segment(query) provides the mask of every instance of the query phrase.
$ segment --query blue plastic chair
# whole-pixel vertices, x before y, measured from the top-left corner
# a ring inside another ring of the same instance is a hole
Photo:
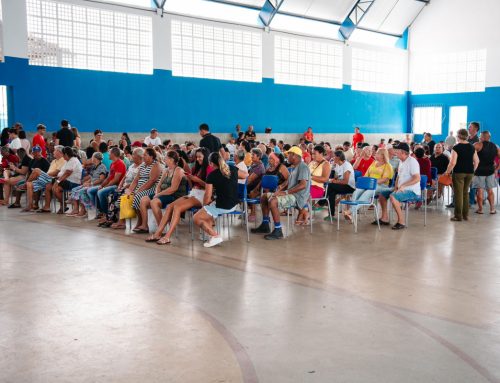
[[[355,170],[354,172],[355,180],[356,180],[361,177],[362,177],[362,172],[358,170]]]
[[[377,181],[375,178],[367,177],[359,177],[356,182],[356,189],[366,190],[371,191],[370,196],[368,200],[364,201],[341,200],[337,212],[337,230],[340,230],[340,206],[348,206],[352,208],[353,214],[353,220],[355,233],[357,233],[358,221],[358,209],[363,206],[374,206],[376,219],[378,226],[379,231],[380,229],[379,216],[378,212],[378,208],[375,197],[375,193],[377,186]]]
[[[268,190],[271,192],[273,192],[277,190],[279,180],[277,175],[264,175],[261,180],[261,192],[262,194],[263,190]]]
[[[420,178],[420,183],[421,195],[418,197],[409,200],[404,202],[405,208],[405,223],[406,227],[408,227],[409,217],[409,208],[410,204],[416,204],[421,202],[423,204],[424,208],[424,226],[426,226],[427,201],[426,195],[427,185],[427,176],[425,175],[421,175]]]

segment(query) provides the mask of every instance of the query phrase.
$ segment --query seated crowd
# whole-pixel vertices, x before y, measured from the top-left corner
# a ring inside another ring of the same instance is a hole
[[[26,193],[26,204],[22,212],[50,213],[53,199],[59,201],[57,213],[72,217],[87,217],[90,209],[96,209],[100,228],[126,229],[126,223],[119,216],[123,201],[129,201],[137,217],[134,233],[152,233],[144,240],[162,245],[170,244],[181,219],[188,213],[193,213],[193,220],[209,237],[203,246],[210,247],[222,243],[222,236],[214,229],[216,217],[241,210],[241,191],[245,188],[251,207],[247,215],[250,222],[256,220],[255,207],[260,203],[263,221],[251,232],[265,234],[264,238],[270,240],[284,238],[280,218],[295,209],[297,213],[296,225],[309,225],[311,210],[321,210],[326,204],[329,212],[323,220],[333,222],[340,197],[348,196],[353,201],[367,201],[371,195],[367,190],[356,188],[356,180],[361,176],[376,179],[375,193],[382,211],[372,224],[390,225],[388,207],[390,202],[398,218],[391,228],[397,230],[405,228],[403,204],[416,201],[416,209],[421,204],[443,196],[444,183],[437,182],[442,176],[450,178],[454,193],[454,221],[468,220],[470,190],[476,190],[478,208],[475,213],[483,214],[484,194],[486,190],[491,214],[495,214],[493,191],[497,184],[500,152],[487,131],[479,132],[479,123],[470,123],[469,130],[461,129],[455,138],[435,143],[429,133],[425,134],[423,143],[412,143],[409,136],[403,141],[381,139],[378,144],[369,145],[357,127],[352,141],[334,147],[329,142],[315,142],[312,128],[308,128],[298,145],[291,145],[271,138],[268,143],[258,142],[252,125],[245,133],[238,124],[235,135],[224,145],[210,131],[207,124],[199,125],[201,140],[197,147],[191,142],[179,145],[168,140],[162,141],[154,128],[144,140],[132,142],[125,132],[116,146],[112,140],[104,141],[104,133],[97,129],[87,148],[83,149],[79,131],[63,119],[59,131],[46,140],[46,127],[40,123],[31,144],[20,124],[2,131],[0,205],[20,209],[22,193]],[[276,189],[270,190],[265,188],[265,176],[276,179]],[[352,221],[351,211],[345,207],[343,214],[346,220]],[[425,189],[421,186],[421,176],[428,177]],[[149,228],[151,216],[156,228]],[[9,202],[12,194],[15,202]]]

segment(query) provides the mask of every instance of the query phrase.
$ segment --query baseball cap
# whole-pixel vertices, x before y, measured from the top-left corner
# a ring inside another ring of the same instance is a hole
[[[404,152],[410,153],[410,148],[408,144],[403,142],[402,142],[395,146],[394,145],[394,149],[401,150],[406,151]]]
[[[297,146],[293,146],[287,151],[287,155],[288,154],[292,153],[297,155],[301,157],[302,157],[303,154],[301,149]]]
[[[37,146],[33,146],[32,151],[35,152],[41,152],[42,150],[40,146],[36,145]]]
[[[130,146],[135,147],[142,147],[142,143],[140,141],[136,141]]]
[[[151,129],[150,133],[151,131],[151,133],[155,132],[159,132],[158,131],[156,128],[152,128],[154,129]]]

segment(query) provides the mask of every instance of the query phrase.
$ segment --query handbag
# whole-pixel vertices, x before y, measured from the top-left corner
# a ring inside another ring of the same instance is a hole
[[[120,213],[119,218],[122,220],[135,218],[136,217],[136,213],[132,206],[133,202],[133,195],[122,195],[120,198]]]
[[[445,186],[451,186],[452,184],[452,179],[451,175],[442,174],[438,179],[438,183]]]

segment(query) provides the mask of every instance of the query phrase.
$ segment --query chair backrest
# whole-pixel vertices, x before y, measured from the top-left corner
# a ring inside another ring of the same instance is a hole
[[[242,201],[246,199],[247,197],[247,186],[246,182],[244,183],[238,183],[238,198]]]
[[[435,167],[431,167],[431,179],[435,181],[436,180],[438,179],[438,169]]]
[[[377,181],[375,178],[367,177],[359,177],[356,181],[356,189],[371,190],[375,190],[377,187]]]
[[[274,175],[265,175],[262,177],[261,184],[261,188],[265,190],[274,191],[277,189],[278,185],[278,176]]]
[[[362,177],[362,172],[358,170],[355,170],[354,172],[355,180],[356,180],[361,177]]]
[[[420,186],[422,191],[426,189],[427,185],[427,176],[425,175],[421,175],[420,178]]]

